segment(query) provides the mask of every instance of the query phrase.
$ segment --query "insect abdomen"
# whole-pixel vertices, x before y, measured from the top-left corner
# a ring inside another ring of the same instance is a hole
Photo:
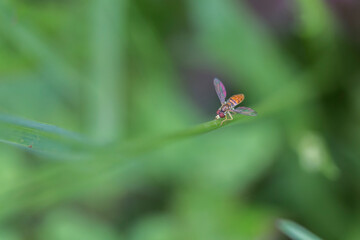
[[[241,103],[244,99],[244,94],[236,94],[238,95],[234,95],[228,99],[228,103],[230,103],[231,107],[233,107]]]

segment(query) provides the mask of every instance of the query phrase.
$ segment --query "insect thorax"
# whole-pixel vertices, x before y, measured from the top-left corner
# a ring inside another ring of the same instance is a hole
[[[231,106],[229,103],[225,103],[225,104],[221,106],[221,110],[224,112],[229,110]]]

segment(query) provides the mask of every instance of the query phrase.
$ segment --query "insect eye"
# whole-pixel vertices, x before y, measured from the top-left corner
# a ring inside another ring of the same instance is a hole
[[[220,110],[217,110],[216,114],[219,115],[220,114]]]
[[[225,117],[225,114],[222,112],[220,112],[219,115],[222,119],[223,118]]]

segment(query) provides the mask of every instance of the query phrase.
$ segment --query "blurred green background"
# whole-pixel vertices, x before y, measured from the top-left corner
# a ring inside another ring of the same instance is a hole
[[[355,0],[273,0],[269,1],[201,0],[168,1],[159,0],[0,0],[0,240],[66,240],[119,239],[142,240],[189,239],[209,240],[214,239],[287,239],[276,226],[277,219],[286,218],[295,221],[324,239],[360,240],[360,124],[360,3]],[[244,105],[258,110],[258,117],[237,116],[232,123],[219,128],[219,122],[213,120],[219,104],[212,82],[215,77],[221,78],[227,88],[228,95],[245,93]]]

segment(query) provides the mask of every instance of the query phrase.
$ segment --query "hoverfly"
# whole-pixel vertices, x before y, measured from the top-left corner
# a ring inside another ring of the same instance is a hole
[[[238,94],[234,95],[231,97],[226,101],[225,102],[226,94],[226,90],[223,84],[219,79],[215,78],[214,83],[215,89],[221,103],[221,107],[217,110],[215,119],[226,118],[221,122],[221,126],[226,120],[233,120],[231,113],[238,113],[249,116],[255,116],[258,114],[253,109],[246,107],[242,107],[234,108],[244,100],[244,94]],[[229,115],[230,119],[227,118]]]

